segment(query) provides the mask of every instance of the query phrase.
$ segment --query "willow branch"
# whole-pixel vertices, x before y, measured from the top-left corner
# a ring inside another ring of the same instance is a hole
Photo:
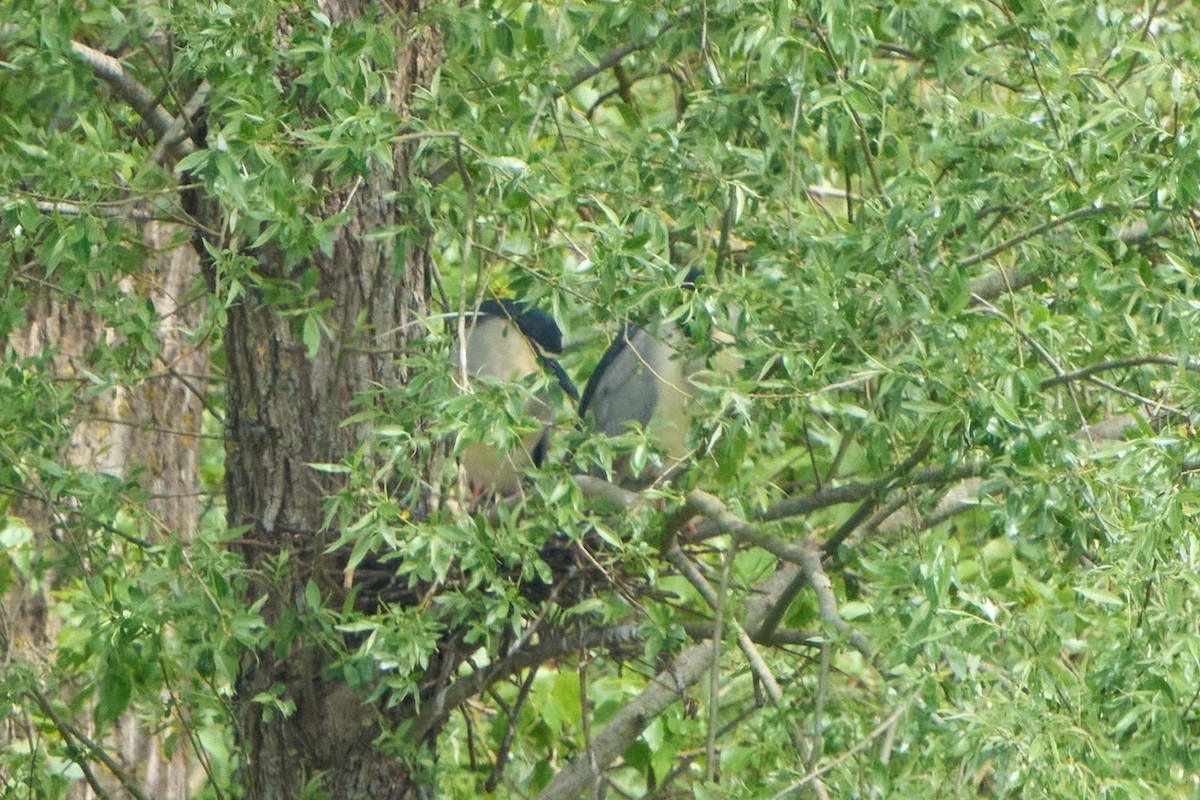
[[[865,636],[856,631],[852,631],[849,625],[840,616],[831,583],[822,566],[819,546],[814,539],[806,539],[801,549],[803,557],[800,565],[817,598],[819,612],[822,619],[840,634],[845,635],[847,639],[869,662],[872,658],[871,649]]]
[[[863,501],[881,489],[893,479],[886,477],[877,481],[849,483],[827,488],[779,502],[762,513],[760,519],[764,521],[772,521],[795,516],[802,516],[830,506]],[[983,462],[971,462],[953,466],[924,468],[913,470],[903,485],[936,485],[955,482],[984,474],[987,465]]]
[[[655,33],[638,42],[627,43],[605,54],[594,64],[580,68],[568,78],[566,84],[558,89],[556,96],[565,95],[589,79],[615,66],[627,56],[650,47],[665,33],[691,14],[685,10],[679,17],[666,23]]]
[[[713,626],[714,653],[719,643],[722,632],[720,613],[723,606],[724,592],[715,590],[681,549],[676,544],[667,552],[667,558],[693,586],[713,609],[716,616]],[[735,620],[730,620],[737,634],[737,641],[750,666],[751,670],[765,688],[772,705],[778,708],[782,705],[783,697],[782,688],[749,633]],[[802,732],[792,719],[791,734],[793,746],[803,754],[811,749],[805,743]],[[712,722],[711,734],[707,746],[709,760],[715,760],[715,737],[717,731],[714,718]],[[716,674],[717,666],[715,661],[710,671],[710,677]],[[733,552],[731,547],[726,556]]]
[[[136,783],[108,754],[103,747],[88,737],[55,711],[50,701],[42,692],[34,687],[26,691],[58,731],[68,745],[72,740],[81,745],[104,765],[126,791],[137,800],[149,800],[148,796],[139,789]],[[88,783],[99,797],[104,797],[108,794],[91,770],[87,760],[81,756],[72,759],[81,769]]]
[[[908,707],[910,701],[897,707],[888,717],[856,744],[840,756],[821,768],[812,771],[804,777],[774,795],[771,800],[781,800],[808,783],[818,780],[821,775],[826,773],[858,754],[872,741],[892,729]]]
[[[75,41],[71,43],[72,52],[82,61],[101,79],[110,85],[150,126],[160,139],[165,137],[171,128],[173,121],[172,116],[155,100],[155,96],[127,72],[118,60],[106,54]]]
[[[819,648],[822,644],[822,635],[809,630],[786,628],[782,628],[774,631],[767,637],[760,630],[751,637],[756,644],[771,646],[799,646],[811,648]],[[685,633],[692,639],[711,639],[715,632],[714,625],[710,622],[697,621],[683,623],[682,627]]]
[[[578,800],[594,782],[598,772],[608,767],[645,729],[648,724],[681,696],[684,689],[696,683],[709,668],[711,647],[706,641],[691,646],[674,659],[669,667],[655,676],[636,698],[617,713],[602,730],[593,736],[590,757],[579,756],[557,774],[537,796],[537,800]]]
[[[409,734],[411,740],[419,741],[442,720],[465,701],[499,679],[562,657],[577,651],[580,647],[619,646],[641,642],[641,632],[636,625],[624,625],[613,628],[595,628],[567,633],[541,633],[536,645],[518,650],[511,655],[461,678],[448,686],[435,697],[433,701],[423,705],[420,713],[415,720]]]
[[[1175,356],[1150,354],[1109,360],[1070,372],[1065,372],[1043,380],[1040,384],[1040,388],[1045,389],[1060,384],[1089,377],[1105,371],[1147,365],[1157,365],[1178,367],[1191,372],[1200,372],[1200,361]]]
[[[596,771],[605,769],[641,734],[654,718],[680,697],[685,689],[699,681],[709,666],[710,644],[703,642],[691,646],[677,657],[668,668],[659,673],[633,701],[619,712],[593,739],[592,758],[577,756],[574,761],[562,770],[538,796],[536,800],[578,800],[595,779]],[[745,629],[753,636],[766,612],[789,582],[797,568],[785,565],[759,587],[754,600],[747,604]],[[692,493],[701,495],[688,500],[699,505],[706,505],[717,511],[702,493]],[[724,507],[713,498],[717,507]]]
[[[1061,226],[1077,220],[1121,211],[1121,205],[1107,204],[1077,209],[1041,224],[1008,239],[978,254],[961,259],[956,264],[960,267],[968,267],[990,259],[1001,253],[1026,241]]]

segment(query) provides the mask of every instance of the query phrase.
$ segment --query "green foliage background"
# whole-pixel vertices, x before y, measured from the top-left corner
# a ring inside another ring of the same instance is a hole
[[[767,661],[786,692],[781,708],[767,706],[731,637],[721,660],[721,725],[719,783],[703,780],[707,716],[671,708],[629,749],[611,780],[628,796],[776,797],[817,768],[833,797],[1193,797],[1200,679],[1197,583],[1195,400],[1197,133],[1198,10],[1190,4],[1055,2],[440,3],[403,24],[441,32],[446,62],[403,119],[386,110],[398,39],[380,17],[333,26],[313,5],[252,3],[94,3],[81,8],[7,2],[0,41],[0,336],[29,324],[28,298],[42,287],[92,308],[118,335],[91,353],[86,380],[72,387],[8,347],[0,371],[0,511],[29,494],[62,508],[63,536],[44,542],[15,514],[0,531],[0,589],[52,580],[62,631],[46,664],[15,664],[0,676],[0,715],[29,706],[33,688],[103,729],[128,708],[159,715],[164,689],[191,722],[184,733],[209,754],[205,797],[232,790],[228,705],[239,652],[315,636],[341,652],[329,675],[392,701],[409,695],[444,629],[466,628],[468,643],[491,655],[540,610],[518,587],[550,569],[539,556],[548,540],[581,538],[591,524],[608,546],[595,554],[615,579],[655,590],[633,605],[614,592],[554,611],[566,626],[638,625],[644,649],[625,666],[601,653],[587,660],[588,709],[580,702],[580,665],[573,659],[476,699],[453,719],[439,747],[438,782],[447,797],[477,796],[504,749],[503,794],[531,796],[584,745],[583,714],[599,729],[686,640],[683,624],[712,618],[712,611],[660,556],[664,511],[599,514],[569,476],[620,451],[563,425],[551,461],[522,502],[493,522],[447,511],[419,522],[387,487],[422,466],[446,434],[511,442],[522,399],[508,390],[454,396],[441,324],[404,361],[417,375],[408,389],[373,391],[357,415],[375,434],[338,466],[349,485],[328,503],[330,524],[354,558],[381,557],[405,580],[445,582],[435,617],[399,605],[371,615],[327,606],[315,590],[286,628],[264,629],[222,539],[219,447],[208,445],[203,477],[214,506],[193,538],[158,529],[134,481],[75,471],[62,462],[73,414],[88,393],[144,381],[156,351],[157,310],[128,296],[148,253],[116,202],[186,222],[172,189],[185,169],[226,209],[231,247],[213,254],[219,269],[197,342],[211,342],[218,371],[222,309],[251,290],[293,313],[311,352],[337,334],[324,324],[305,261],[349,221],[322,198],[392,164],[397,141],[417,142],[416,179],[402,203],[411,223],[363,236],[431,239],[446,312],[490,292],[527,297],[555,315],[572,344],[563,362],[581,384],[622,322],[678,313],[735,333],[744,370],[713,393],[696,467],[660,493],[669,511],[693,485],[710,490],[745,518],[829,482],[878,480],[918,450],[927,466],[969,467],[983,479],[974,508],[926,531],[905,527],[856,533],[826,561],[846,619],[872,643],[874,666],[834,635],[829,648],[767,647]],[[201,77],[212,83],[207,147],[169,170],[150,164],[154,145],[134,112],[113,98],[69,49],[72,38],[118,53],[149,87],[184,97]],[[12,797],[57,797],[80,770],[44,716],[42,741],[0,754],[0,772]],[[749,546],[731,561],[729,608],[734,619],[775,562]],[[761,527],[791,540],[834,533],[855,509],[841,504]],[[919,515],[934,511],[939,492],[898,475],[880,493]],[[999,267],[1037,280],[981,303],[971,290]],[[295,267],[294,280],[256,275],[253,248],[278,248]],[[785,614],[785,627],[821,631],[816,604],[805,591]],[[688,548],[718,578],[729,541],[720,537]],[[1121,441],[1086,434],[1085,425],[1128,413],[1135,419]],[[1055,384],[1047,380],[1109,360],[1163,357]],[[821,751],[806,764],[791,741],[795,725],[810,742],[819,723]],[[708,272],[703,290],[685,298],[677,280],[691,266]],[[171,61],[155,61],[154,30],[171,33]],[[289,713],[287,697],[271,697],[263,713]],[[276,24],[288,26],[290,48],[275,47]],[[407,434],[433,419],[433,440]]]

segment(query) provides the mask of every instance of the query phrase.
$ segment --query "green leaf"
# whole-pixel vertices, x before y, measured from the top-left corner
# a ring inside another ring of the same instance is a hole
[[[1074,589],[1079,595],[1098,604],[1111,607],[1121,607],[1125,605],[1124,600],[1118,596],[1106,590],[1095,588],[1078,586]]]
[[[114,668],[111,663],[98,688],[97,700],[93,713],[94,722],[99,729],[106,729],[120,718],[128,707],[132,696],[132,682],[130,674],[122,667]]]
[[[319,317],[314,315],[309,315],[304,318],[302,339],[306,349],[306,355],[310,359],[315,357],[320,347],[321,339],[321,330]]]

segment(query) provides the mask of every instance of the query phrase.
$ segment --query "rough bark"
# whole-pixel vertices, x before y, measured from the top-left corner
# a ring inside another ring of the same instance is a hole
[[[188,336],[203,311],[198,304],[180,305],[199,275],[198,259],[189,247],[170,247],[172,228],[149,223],[142,229],[143,242],[157,253],[140,270],[137,287],[129,280],[121,285],[133,303],[149,299],[162,319],[158,337],[161,357],[154,377],[133,386],[118,386],[95,396],[83,373],[90,367],[88,354],[97,342],[117,339],[100,315],[80,301],[41,289],[26,307],[27,326],[9,337],[9,344],[23,357],[54,350],[51,369],[56,380],[76,384],[72,437],[58,462],[81,471],[123,478],[135,474],[150,498],[149,510],[162,522],[164,534],[188,539],[197,524],[198,453],[202,411],[197,393],[208,370],[207,352],[189,346]],[[163,752],[163,738],[179,724],[149,731],[129,712],[110,730],[96,730],[86,713],[73,722],[85,735],[107,747],[113,759],[144,793],[165,800],[188,797],[202,776],[188,758],[187,748],[177,748],[171,759]],[[56,587],[52,578],[33,591],[27,586],[17,586],[3,596],[3,663],[46,664],[52,657],[58,620],[50,611],[49,593]],[[12,511],[26,520],[40,543],[47,543],[64,528],[84,524],[39,498],[42,487],[27,486],[25,495]],[[7,742],[24,737],[30,729],[21,727],[24,716],[15,715],[0,736]],[[77,799],[95,796],[93,790],[80,782],[71,793]],[[116,789],[114,777],[101,771],[98,778]]]
[[[336,487],[335,480],[308,467],[312,462],[335,462],[359,443],[361,430],[341,423],[354,412],[350,400],[373,385],[402,385],[405,377],[394,364],[394,354],[404,348],[407,323],[427,312],[425,252],[411,245],[397,253],[393,240],[363,237],[363,232],[406,223],[406,209],[387,199],[407,190],[411,168],[409,148],[397,145],[392,170],[377,170],[357,184],[326,197],[324,211],[331,214],[350,209],[354,221],[341,230],[329,257],[314,253],[312,264],[319,270],[318,296],[334,301],[327,318],[337,335],[310,358],[287,311],[250,294],[229,309],[225,340],[228,362],[226,491],[229,526],[244,529],[245,553],[250,570],[288,550],[292,569],[282,581],[264,579],[251,589],[253,597],[269,596],[262,610],[269,625],[294,609],[303,614],[304,587],[322,559],[323,498]],[[383,711],[363,704],[344,684],[323,681],[320,676],[327,654],[303,642],[293,642],[282,659],[275,650],[245,654],[237,692],[239,751],[245,754],[241,777],[248,798],[287,798],[299,796],[308,781],[320,774],[324,796],[343,798],[406,798],[418,794],[408,764],[371,746],[381,729]],[[429,79],[437,56],[436,42],[427,35],[412,37],[392,83],[391,102],[403,113],[412,87]],[[290,717],[265,713],[255,697],[280,685],[296,709]],[[336,0],[322,4],[322,10],[334,23],[370,12],[367,2]],[[255,252],[262,274],[281,278],[292,274],[272,252]]]

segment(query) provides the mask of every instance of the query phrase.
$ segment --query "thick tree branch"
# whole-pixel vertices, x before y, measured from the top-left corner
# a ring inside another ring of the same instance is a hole
[[[83,205],[75,203],[50,201],[35,201],[33,206],[43,213],[74,217],[88,215],[126,219],[143,222],[160,221],[168,221],[175,222],[176,220],[161,217],[157,212],[130,202],[124,202],[111,206],[99,204]],[[21,203],[19,196],[0,195],[0,204]]]
[[[801,548],[802,558],[800,565],[817,598],[819,613],[823,620],[841,634],[870,662],[872,658],[871,649],[867,640],[860,632],[852,631],[849,625],[840,616],[831,583],[821,564],[821,551],[815,540],[807,539]]]
[[[700,680],[710,665],[711,645],[705,642],[692,645],[675,658],[669,667],[654,677],[646,688],[631,702],[619,711],[601,731],[592,737],[590,758],[580,756],[558,773],[537,796],[537,800],[578,800],[594,782],[598,772],[603,771],[644,731],[647,725],[680,697],[685,689]]]
[[[175,152],[186,155],[192,152],[195,148],[192,138],[194,122],[207,100],[211,90],[211,85],[203,80],[179,113],[172,121],[171,125],[159,141],[151,158],[152,163],[162,163],[168,153]]]
[[[625,509],[631,509],[642,503],[643,499],[640,494],[622,488],[601,478],[587,475],[577,475],[576,480],[585,496],[592,499],[605,501]]]
[[[154,95],[128,73],[117,59],[73,40],[71,44],[73,53],[81,60],[100,78],[110,85],[150,126],[158,138],[165,138],[172,126],[173,118],[155,99]]]
[[[1035,271],[1021,269],[1017,267],[1001,269],[975,281],[971,286],[972,304],[977,303],[976,297],[986,301],[993,301],[1009,292],[1016,292],[1033,284],[1043,276]]]

